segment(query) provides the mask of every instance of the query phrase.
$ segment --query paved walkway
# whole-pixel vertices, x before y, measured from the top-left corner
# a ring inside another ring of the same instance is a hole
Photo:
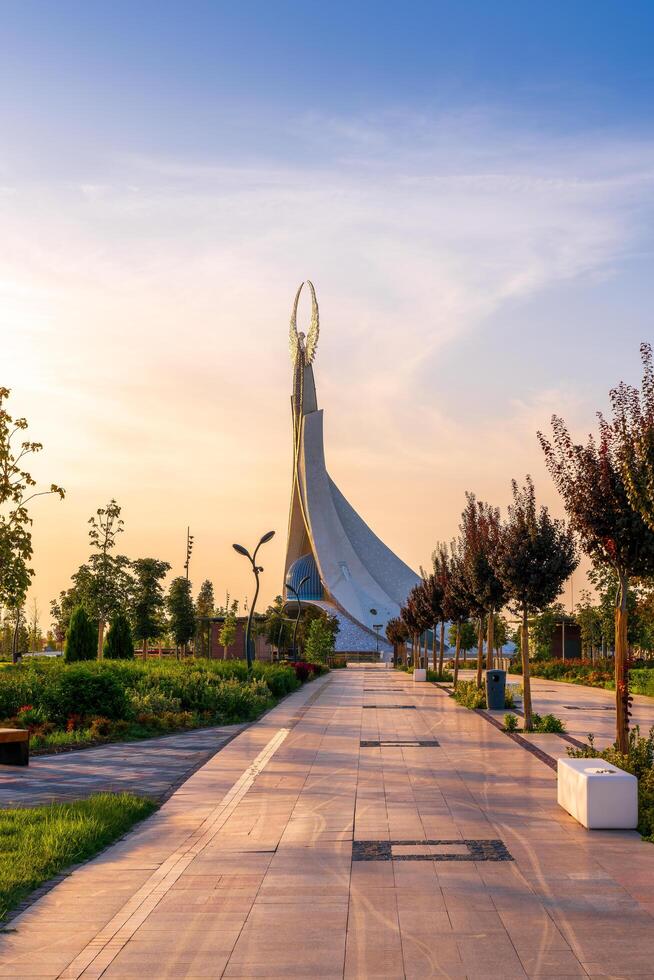
[[[15,931],[0,938],[0,976],[55,978],[317,978],[459,978],[590,977],[650,978],[654,977],[654,848],[632,832],[587,832],[557,807],[553,771],[478,714],[461,708],[434,685],[415,685],[408,676],[375,668],[334,672],[297,692],[232,741],[173,794],[160,811],[123,840],[74,873],[11,923]]]
[[[246,726],[234,725],[203,729],[135,742],[110,744],[91,749],[32,757],[28,768],[0,767],[0,808],[31,806],[50,802],[84,798],[101,791],[130,791],[161,800]]]
[[[589,732],[594,734],[596,747],[605,747],[615,742],[615,692],[601,689],[531,677],[533,709],[541,715],[551,713],[565,722],[567,733],[577,740],[586,743]],[[654,698],[641,695],[633,695],[631,724],[640,726],[641,734],[646,735],[654,724]],[[508,675],[507,684],[522,685],[522,675]],[[476,675],[466,670],[461,676],[468,679]],[[546,736],[539,736],[534,740],[543,742]],[[505,712],[494,712],[502,719]],[[547,744],[555,745],[555,741],[550,738]]]

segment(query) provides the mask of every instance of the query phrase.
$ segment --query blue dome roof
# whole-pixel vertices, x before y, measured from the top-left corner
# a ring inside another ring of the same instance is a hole
[[[313,555],[309,553],[299,558],[289,567],[286,577],[286,585],[291,587],[298,591],[300,599],[307,600],[323,600],[323,590],[317,566]],[[299,588],[301,581],[308,576],[308,580]],[[288,598],[293,599],[294,595],[289,591]]]

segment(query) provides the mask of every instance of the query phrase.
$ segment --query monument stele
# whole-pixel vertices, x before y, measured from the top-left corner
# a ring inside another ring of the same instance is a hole
[[[290,349],[293,366],[292,410],[293,438],[292,486],[284,576],[285,584],[297,588],[306,580],[299,590],[301,600],[319,607],[338,618],[340,627],[336,643],[336,652],[359,653],[375,651],[378,632],[380,652],[387,657],[391,649],[383,634],[389,618],[396,617],[411,588],[420,581],[419,577],[377,537],[342,494],[327,472],[323,438],[323,411],[318,408],[313,369],[319,335],[319,308],[313,283],[307,281],[298,288],[293,305],[290,323]],[[308,286],[311,300],[311,319],[306,336],[297,330],[298,303],[304,285]],[[291,602],[294,597],[285,586],[285,598]]]

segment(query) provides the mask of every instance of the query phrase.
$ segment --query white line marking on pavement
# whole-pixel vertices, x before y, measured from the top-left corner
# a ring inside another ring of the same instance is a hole
[[[185,842],[170,855],[99,933],[86,945],[72,962],[59,976],[61,980],[98,979],[194,859],[213,839],[232,814],[253,783],[289,734],[290,729],[284,728],[277,732],[228,791],[219,803]]]

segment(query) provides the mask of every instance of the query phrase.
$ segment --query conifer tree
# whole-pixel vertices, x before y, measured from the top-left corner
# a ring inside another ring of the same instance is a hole
[[[118,611],[111,620],[109,631],[104,642],[103,653],[104,657],[108,659],[134,659],[134,646],[132,634],[129,622],[126,616],[122,613]]]
[[[94,660],[97,654],[97,630],[83,607],[79,605],[72,613],[65,642],[64,659],[67,663],[84,660]]]

